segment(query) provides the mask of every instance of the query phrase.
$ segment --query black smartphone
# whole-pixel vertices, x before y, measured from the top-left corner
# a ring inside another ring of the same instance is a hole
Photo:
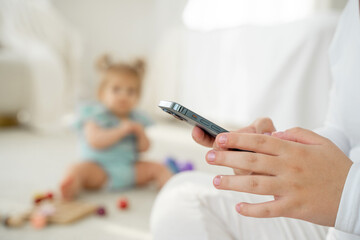
[[[164,111],[172,115],[176,118],[182,121],[184,121],[188,123],[193,126],[197,126],[203,130],[208,134],[213,137],[216,137],[219,133],[228,132],[227,130],[217,125],[196,113],[181,105],[175,102],[169,101],[160,101],[159,105],[158,106]]]

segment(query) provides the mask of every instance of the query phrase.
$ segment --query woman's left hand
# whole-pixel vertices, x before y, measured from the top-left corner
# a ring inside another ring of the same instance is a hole
[[[253,204],[249,203],[240,203],[236,205],[236,210],[242,215],[261,218],[270,217],[287,217],[300,219],[327,226],[334,226],[343,188],[349,170],[353,162],[335,145],[329,140],[311,131],[299,128],[295,128],[283,132],[273,133],[272,137],[262,134],[250,134],[233,132],[218,134],[216,142],[221,149],[211,150],[207,155],[207,162],[211,164],[225,166],[237,169],[252,171],[254,175],[246,175],[216,176],[213,182],[216,188],[263,195],[274,195],[274,201]],[[231,151],[222,149],[236,149],[254,151],[249,152]],[[214,158],[210,160],[209,156],[213,156],[210,152],[215,153]]]

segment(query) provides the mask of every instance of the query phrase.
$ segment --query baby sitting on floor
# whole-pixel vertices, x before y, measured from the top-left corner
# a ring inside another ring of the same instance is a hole
[[[110,61],[109,57],[105,56],[99,60],[98,67],[102,75],[102,78],[98,90],[98,95],[99,103],[97,104],[85,107],[81,110],[81,116],[77,126],[80,131],[81,157],[85,160],[73,165],[66,174],[61,183],[60,190],[63,198],[67,200],[72,200],[81,189],[99,189],[107,185],[111,188],[120,190],[134,186],[143,185],[154,180],[160,189],[172,175],[168,168],[161,164],[139,160],[139,152],[143,152],[147,150],[150,144],[145,132],[144,128],[150,124],[149,119],[139,112],[134,110],[138,102],[140,95],[144,70],[144,61],[138,60],[134,64],[118,63],[114,63]]]

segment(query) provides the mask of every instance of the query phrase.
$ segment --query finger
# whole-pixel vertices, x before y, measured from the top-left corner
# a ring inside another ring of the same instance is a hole
[[[250,126],[245,127],[235,131],[235,132],[242,133],[256,133],[256,130],[254,126],[250,125]]]
[[[195,141],[196,142],[201,145],[205,146],[206,147],[212,147],[214,142],[214,138],[207,134],[201,129],[198,127],[194,127],[192,132],[192,136]]]
[[[218,189],[226,190],[230,190],[255,194],[264,195],[279,195],[282,193],[283,189],[282,185],[280,181],[277,177],[272,176],[252,175],[243,176],[231,175],[221,175],[215,177],[213,181],[214,186]]]
[[[284,200],[280,199],[281,200],[275,200],[267,202],[250,204],[252,203],[246,203],[242,202],[236,205],[236,211],[242,215],[244,216],[260,218],[266,218],[279,217],[283,216],[285,211],[286,207],[284,204]]]
[[[271,133],[275,131],[276,131],[275,127],[271,119],[269,118],[259,118],[252,124],[254,127],[256,131],[256,133],[262,134],[267,133]]]
[[[228,133],[223,133],[219,134],[216,138],[216,142],[220,147],[230,149],[238,149],[256,152],[257,153],[261,153],[273,155],[277,155],[284,151],[284,149],[289,145],[289,142],[284,141],[278,138],[277,138],[263,134],[254,134],[242,133],[230,132]]]
[[[312,131],[305,129],[297,127],[284,131],[286,132],[273,132],[272,136],[285,140],[302,143],[305,144],[309,144],[316,145],[324,143],[327,139],[319,135]]]
[[[258,174],[259,173],[271,175],[276,175],[281,170],[282,166],[281,162],[277,157],[263,154],[247,152],[227,151],[217,151],[211,150],[206,154],[206,159],[209,164],[229,167],[239,169],[246,170],[254,172]]]

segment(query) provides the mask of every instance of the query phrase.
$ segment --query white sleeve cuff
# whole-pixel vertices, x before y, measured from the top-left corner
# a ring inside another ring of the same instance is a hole
[[[345,183],[337,215],[335,226],[336,229],[353,234],[360,235],[360,188],[359,190],[360,182],[360,163],[354,163],[350,169]]]
[[[351,148],[349,140],[345,133],[335,126],[327,125],[325,127],[314,130],[314,131],[320,135],[329,139],[335,144],[348,156]]]

